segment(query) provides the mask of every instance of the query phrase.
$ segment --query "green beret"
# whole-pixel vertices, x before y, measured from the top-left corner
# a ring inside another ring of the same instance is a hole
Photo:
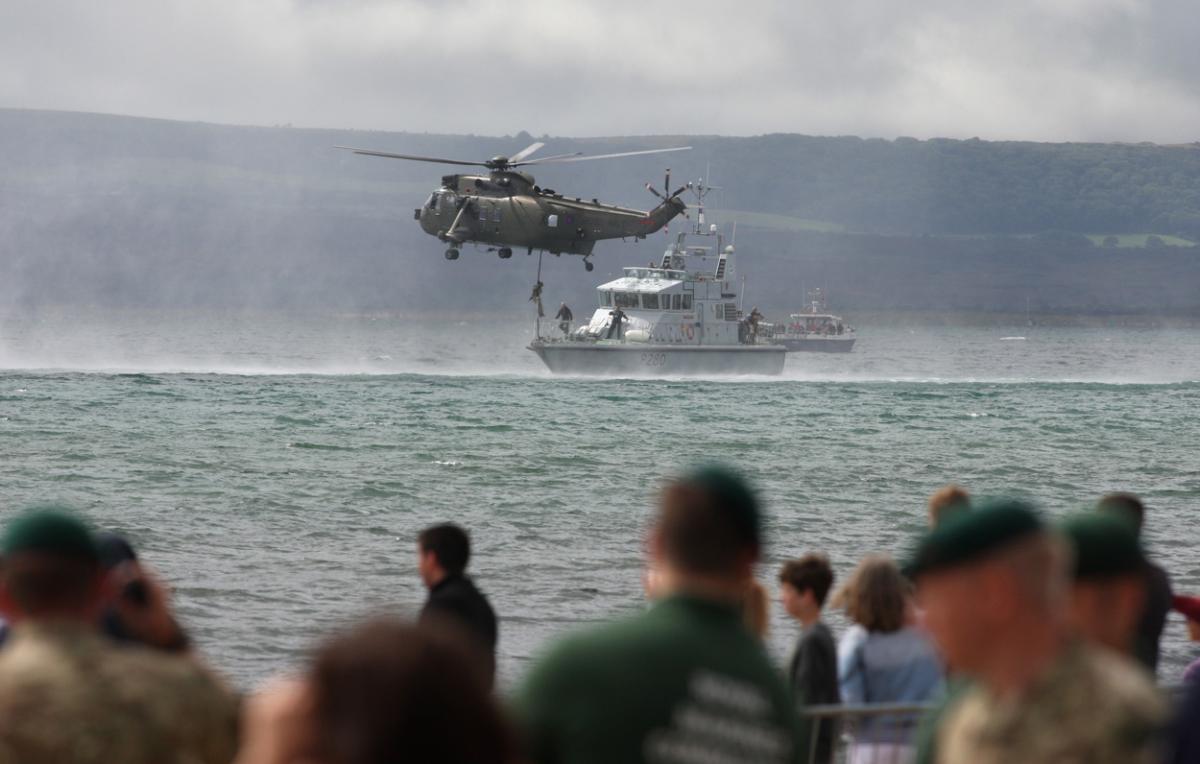
[[[904,566],[905,575],[912,578],[928,573],[970,563],[982,559],[1010,543],[1044,530],[1045,526],[1032,505],[1016,500],[998,500],[985,503],[970,511],[952,513],[920,539]]]
[[[64,508],[47,506],[34,508],[9,522],[0,540],[0,552],[4,557],[27,552],[51,553],[79,559],[98,561],[98,554],[93,537],[87,525]]]
[[[762,527],[762,514],[757,497],[745,479],[735,472],[725,467],[717,465],[708,465],[696,469],[686,475],[679,481],[683,484],[695,487],[715,498],[715,505],[739,531],[742,541],[756,546],[761,544]]]
[[[1097,512],[1091,512],[1070,517],[1061,523],[1061,531],[1073,545],[1075,555],[1074,568],[1074,578],[1078,581],[1100,579],[1138,573],[1144,570],[1147,562],[1132,522],[1116,515]]]

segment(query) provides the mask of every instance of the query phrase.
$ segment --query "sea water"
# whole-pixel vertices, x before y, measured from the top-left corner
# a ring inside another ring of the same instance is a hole
[[[1181,330],[907,327],[889,321],[863,327],[851,355],[793,354],[778,378],[598,379],[550,377],[525,347],[535,327],[526,315],[431,320],[399,316],[234,316],[177,313],[46,313],[0,320],[0,520],[36,501],[67,501],[99,526],[123,532],[172,586],[178,611],[206,656],[243,688],[298,665],[323,634],[368,612],[415,613],[426,595],[415,572],[415,533],[432,522],[455,521],[470,529],[475,548],[470,570],[501,616],[500,674],[507,686],[557,634],[642,608],[643,537],[662,481],[693,463],[715,461],[734,465],[754,479],[767,508],[768,547],[759,576],[772,590],[780,561],[813,549],[828,553],[841,580],[864,554],[881,550],[902,557],[925,524],[924,499],[949,480],[982,495],[1014,494],[1034,499],[1053,517],[1085,508],[1105,491],[1134,490],[1150,505],[1146,543],[1181,592],[1200,593],[1197,532],[1200,334]],[[1199,649],[1187,643],[1181,618],[1173,614],[1164,638],[1163,681],[1171,683]],[[776,604],[771,621],[771,649],[782,663],[796,631]]]

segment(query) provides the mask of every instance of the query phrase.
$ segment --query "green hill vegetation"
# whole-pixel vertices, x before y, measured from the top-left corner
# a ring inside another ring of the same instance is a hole
[[[842,308],[1008,310],[1029,300],[1037,310],[1200,313],[1200,237],[1200,145],[1068,144],[766,135],[753,137],[673,136],[567,139],[544,136],[547,152],[601,152],[691,144],[692,152],[627,160],[534,167],[539,184],[563,193],[646,209],[655,201],[641,186],[661,186],[663,165],[671,164],[674,186],[706,175],[721,188],[709,197],[709,221],[736,225],[739,250],[752,253],[742,269],[766,298],[789,304],[800,285],[828,284]],[[515,294],[528,289],[529,268],[482,252],[455,265],[442,261],[440,244],[418,231],[410,213],[452,168],[363,157],[332,148],[341,145],[469,159],[512,153],[536,139],[529,135],[493,137],[225,126],[89,114],[0,109],[0,142],[15,149],[0,153],[0,257],[8,268],[0,295],[8,304],[70,303],[251,305],[378,309],[456,304],[511,305]],[[598,273],[615,264],[644,261],[660,252],[665,238],[658,234],[642,242],[606,243],[597,248]],[[593,281],[566,258],[546,268],[560,268],[575,299],[588,300]]]

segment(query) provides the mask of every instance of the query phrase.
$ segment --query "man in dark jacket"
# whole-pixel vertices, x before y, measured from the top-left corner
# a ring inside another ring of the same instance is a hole
[[[497,621],[493,610],[485,597],[465,574],[470,555],[470,542],[466,531],[454,524],[440,524],[424,529],[418,536],[418,566],[421,577],[430,593],[419,618],[423,622],[436,621],[450,624],[468,637],[478,650],[484,670],[490,682],[494,680],[495,666],[495,651],[498,635]]]
[[[1138,625],[1134,651],[1135,656],[1152,674],[1156,674],[1160,650],[1160,639],[1166,623],[1167,616],[1172,607],[1172,589],[1169,577],[1165,570],[1152,562],[1147,562],[1145,574],[1145,595],[1142,615]],[[1131,493],[1120,492],[1109,494],[1101,498],[1097,505],[1098,511],[1118,515],[1131,523],[1136,534],[1141,538],[1145,515],[1145,506],[1137,496]]]
[[[827,705],[840,703],[837,664],[837,649],[828,626],[821,620],[822,609],[834,579],[832,568],[824,555],[811,554],[785,563],[780,573],[781,599],[787,613],[801,623],[802,630],[789,665],[788,675],[792,689],[798,701],[806,705]],[[834,719],[821,719],[813,724],[817,738],[811,761],[823,764],[833,761]]]

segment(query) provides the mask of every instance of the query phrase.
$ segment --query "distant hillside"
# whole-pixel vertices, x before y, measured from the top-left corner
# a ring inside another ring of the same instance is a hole
[[[738,223],[738,239],[751,289],[765,304],[794,305],[800,285],[829,284],[840,307],[1010,310],[1023,307],[1086,312],[1200,313],[1200,263],[1200,212],[1200,145],[1178,146],[1022,143],[771,135],[747,138],[658,136],[579,140],[544,137],[547,152],[599,152],[688,144],[695,150],[676,155],[536,168],[539,182],[560,192],[645,208],[654,202],[641,184],[661,185],[663,165],[670,164],[676,182],[708,174],[723,189],[710,197],[713,219]],[[76,113],[0,110],[0,248],[0,300],[9,305],[74,304],[167,304],[378,309],[510,306],[531,281],[532,262],[520,256],[507,264],[469,249],[457,264],[441,259],[442,245],[418,231],[410,212],[452,167],[368,158],[333,149],[336,144],[473,159],[517,151],[535,138],[455,136],[225,126]],[[666,237],[660,234],[640,243],[603,243],[597,248],[598,276],[625,262],[643,262],[661,251]],[[593,282],[573,258],[549,259],[545,268],[563,297],[586,302]]]

